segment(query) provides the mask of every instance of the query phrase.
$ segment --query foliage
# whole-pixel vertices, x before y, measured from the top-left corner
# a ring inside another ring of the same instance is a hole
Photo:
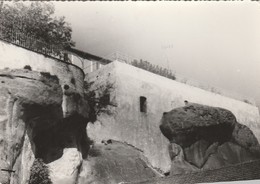
[[[32,166],[30,171],[30,175],[29,184],[52,184],[52,182],[49,177],[49,172],[48,168],[44,163],[42,159],[40,159],[36,158]]]
[[[15,2],[12,4],[6,4],[2,7],[1,16],[1,21],[3,26],[18,31],[48,44],[52,44],[62,46],[64,47],[69,46],[73,46],[74,42],[71,40],[71,36],[72,30],[69,24],[65,21],[65,17],[54,17],[55,9],[53,3],[39,2],[33,2],[27,5],[21,2]]]
[[[175,75],[173,74],[171,70],[164,68],[157,66],[159,65],[154,65],[147,61],[145,61],[141,59],[140,61],[135,60],[131,62],[132,65],[137,67],[151,72],[168,78],[174,80],[176,79]]]
[[[97,88],[94,88],[93,86],[94,82],[92,82],[84,81],[84,97],[86,101],[87,99],[90,109],[90,121],[92,122],[96,121],[98,115],[99,115],[102,113],[110,114],[112,113],[108,107],[111,106],[116,106],[115,104],[111,102],[110,97],[111,92],[114,88],[114,84],[108,82],[105,84],[101,85]]]
[[[24,69],[32,71],[32,69],[30,65],[26,65],[25,64]]]

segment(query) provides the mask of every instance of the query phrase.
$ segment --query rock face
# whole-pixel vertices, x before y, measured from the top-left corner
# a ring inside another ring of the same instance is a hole
[[[30,119],[34,119],[37,112],[40,108],[45,109],[45,114],[51,116],[50,112],[54,109],[57,111],[62,110],[59,108],[62,101],[62,94],[60,86],[58,84],[57,78],[54,77],[48,78],[36,72],[10,71],[6,70],[1,72],[0,79],[1,83],[0,92],[0,103],[2,107],[0,110],[0,129],[1,133],[0,150],[0,164],[2,169],[8,169],[13,170],[14,166],[17,167],[18,163],[21,158],[19,155],[21,154],[26,133],[31,123],[25,123]],[[9,183],[11,174],[8,172],[1,172],[0,183]],[[53,119],[58,118],[61,114],[57,113]],[[35,109],[31,113],[27,109]],[[20,172],[24,171],[20,168]]]
[[[124,142],[109,140],[93,143],[88,136],[86,130],[88,119],[88,107],[82,95],[73,84],[61,83],[58,78],[47,73],[42,73],[26,70],[0,70],[0,103],[2,107],[0,111],[0,168],[11,171],[0,171],[0,183],[9,184],[30,184],[30,170],[36,158],[41,160],[48,167],[52,184],[83,184],[94,183],[101,184],[105,183],[109,184],[142,181],[163,176],[150,166],[151,165],[144,156],[144,152]],[[172,161],[170,175],[214,169],[229,165],[250,161],[260,158],[260,148],[257,140],[249,128],[238,123],[234,115],[225,109],[209,107],[196,104],[191,104],[181,108],[175,109],[168,113],[164,113],[160,127],[161,131],[169,140],[169,155]],[[154,148],[154,152],[159,151]]]
[[[84,109],[84,102],[79,94],[71,92],[67,94],[63,91],[58,78],[47,73],[42,73],[26,70],[6,70],[0,71],[0,103],[2,107],[0,110],[0,163],[1,169],[12,170],[16,172],[14,173],[3,171],[0,172],[0,183],[25,184],[29,183],[30,173],[30,169],[35,158],[42,158],[45,164],[48,164],[52,174],[51,177],[55,184],[61,174],[66,174],[69,183],[74,183],[76,179],[79,167],[82,161],[82,152],[86,152],[88,145],[85,141],[87,137],[85,129],[86,125],[86,121],[80,110],[69,110],[72,109]],[[62,104],[66,98],[67,95],[70,100],[74,99],[73,104],[69,101],[65,103],[74,108],[66,108],[66,112],[63,112]],[[74,107],[80,104],[80,108]],[[87,111],[84,112],[87,116]],[[63,166],[61,167],[61,161]]]
[[[169,153],[172,161],[172,165],[170,173],[171,175],[185,173],[194,172],[204,170],[220,168],[226,166],[258,159],[260,158],[260,147],[257,140],[250,129],[245,126],[238,123],[234,115],[230,111],[220,108],[205,106],[197,104],[190,104],[183,107],[174,109],[168,113],[164,113],[161,123],[160,128],[162,132],[170,141],[169,149]]]
[[[102,184],[113,184],[122,182],[133,182],[146,180],[152,178],[160,176],[156,171],[151,168],[144,157],[142,155],[143,153],[135,148],[127,144],[112,140],[107,141],[103,141],[103,144],[95,144],[91,147],[89,151],[88,158],[83,161],[82,168],[79,176],[78,183],[81,184],[91,183]]]
[[[92,144],[86,132],[88,109],[85,102],[80,94],[72,87],[60,83],[58,78],[47,73],[42,73],[26,70],[7,70],[0,71],[0,103],[2,107],[0,110],[0,164],[1,168],[15,172],[0,171],[0,183],[11,184],[26,184],[30,183],[30,175],[36,176],[38,171],[31,172],[32,166],[36,159],[41,159],[44,165],[48,167],[49,177],[53,184],[96,183],[108,183],[131,182],[143,180],[160,176],[160,174],[151,167],[141,151],[125,143],[110,140],[99,144]]]

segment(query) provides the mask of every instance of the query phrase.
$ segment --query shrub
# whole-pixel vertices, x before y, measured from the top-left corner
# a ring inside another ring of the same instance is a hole
[[[89,118],[91,122],[95,122],[97,120],[97,116],[98,116],[102,113],[104,113],[110,115],[112,114],[112,112],[109,108],[109,106],[111,106],[116,107],[117,105],[113,102],[110,99],[110,94],[113,90],[114,92],[114,84],[109,82],[100,86],[96,88],[93,87],[94,82],[90,82],[84,81],[84,97],[88,102],[88,104],[90,108]]]
[[[32,71],[32,69],[30,65],[25,65],[24,68],[25,69]]]
[[[147,61],[141,60],[139,61],[135,60],[131,62],[132,65],[139,68],[146,70],[151,72],[168,78],[174,80],[176,79],[175,75],[171,70],[164,68],[157,66],[159,65],[154,65]]]
[[[32,166],[30,171],[30,175],[29,184],[52,184],[52,182],[49,177],[49,172],[48,168],[44,163],[42,159],[40,159],[36,158]]]

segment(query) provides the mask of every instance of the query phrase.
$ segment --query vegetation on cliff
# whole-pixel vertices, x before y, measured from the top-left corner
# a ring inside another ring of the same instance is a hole
[[[49,172],[48,168],[44,163],[42,159],[35,159],[35,160],[31,168],[30,173],[31,173],[30,176],[29,184],[52,184],[52,182],[49,177]]]

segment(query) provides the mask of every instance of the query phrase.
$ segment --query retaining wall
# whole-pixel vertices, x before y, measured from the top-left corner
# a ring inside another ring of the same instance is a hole
[[[13,69],[19,69],[23,68],[28,64],[32,70],[40,72],[48,72],[52,75],[56,75],[59,79],[60,84],[64,92],[64,85],[68,85],[71,92],[83,95],[83,89],[84,73],[80,68],[75,65],[68,63],[49,57],[37,53],[5,42],[0,40],[0,69],[8,68]],[[65,100],[64,98],[62,106],[63,106],[63,112],[73,111],[68,107],[66,98]],[[65,99],[66,97],[64,94]]]
[[[144,151],[144,154],[149,160],[153,166],[165,171],[169,170],[170,166],[170,159],[168,153],[168,140],[162,134],[159,129],[160,121],[164,112],[170,111],[174,108],[184,106],[185,99],[190,102],[202,104],[211,106],[220,107],[230,110],[236,117],[239,122],[248,126],[254,133],[258,140],[260,140],[260,120],[258,108],[252,105],[230,98],[181,83],[169,79],[135,67],[133,66],[115,61],[105,66],[97,71],[85,77],[95,82],[96,86],[103,84],[108,80],[115,83],[115,89],[112,95],[112,100],[116,102],[117,107],[113,108],[114,114],[111,116],[104,114],[99,117],[99,122],[88,125],[88,135],[98,142],[104,139],[112,139],[124,141]],[[147,97],[147,113],[140,112],[140,96]]]

